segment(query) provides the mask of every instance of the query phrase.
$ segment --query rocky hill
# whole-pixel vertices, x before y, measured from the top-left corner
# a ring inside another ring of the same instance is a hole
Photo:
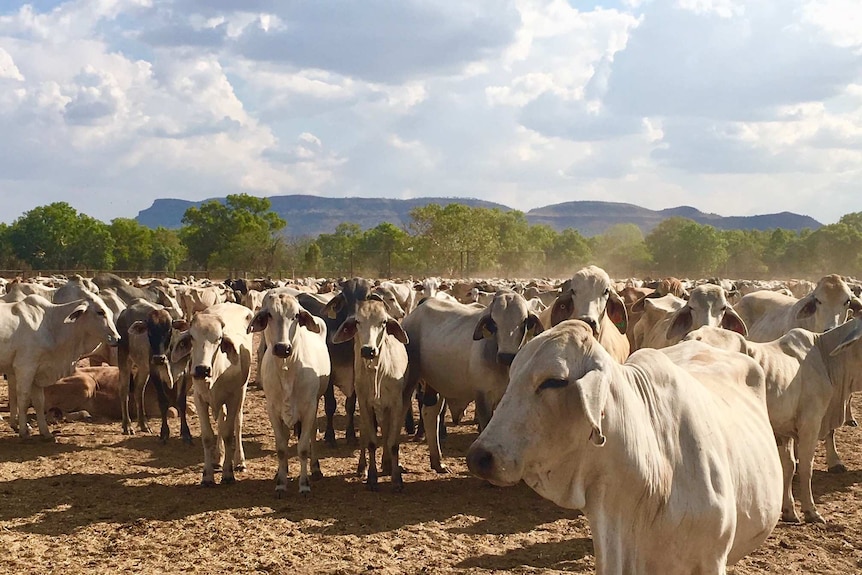
[[[572,228],[589,237],[602,233],[610,226],[622,223],[634,223],[646,234],[663,220],[675,216],[685,217],[721,229],[766,229],[781,228],[797,231],[805,228],[816,229],[822,225],[811,217],[787,212],[750,216],[721,216],[685,206],[655,211],[631,204],[594,201],[572,201],[533,209],[525,213],[531,224],[546,224],[557,230]],[[286,233],[291,236],[314,236],[324,233],[331,233],[340,222],[358,223],[363,229],[369,229],[384,221],[405,227],[410,221],[409,213],[415,207],[435,203],[442,205],[460,203],[475,207],[512,209],[499,203],[465,198],[425,198],[403,199],[371,198],[330,198],[306,195],[271,196],[272,209],[288,222]],[[187,208],[204,203],[175,199],[156,199],[152,206],[140,212],[136,218],[138,222],[149,227],[163,226],[170,228],[180,227],[183,214]]]

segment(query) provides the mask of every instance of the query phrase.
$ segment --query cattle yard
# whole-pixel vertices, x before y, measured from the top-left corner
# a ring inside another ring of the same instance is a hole
[[[195,444],[190,447],[179,441],[179,420],[170,420],[172,438],[163,446],[156,435],[122,436],[120,422],[66,422],[53,426],[57,444],[38,439],[22,440],[4,423],[0,429],[0,543],[6,555],[0,569],[3,573],[226,573],[593,573],[596,567],[587,519],[541,498],[523,483],[511,488],[496,488],[469,475],[463,456],[477,435],[471,407],[460,426],[452,426],[442,452],[452,474],[439,475],[429,469],[427,446],[401,435],[405,490],[396,494],[384,477],[377,492],[369,492],[355,475],[358,449],[345,444],[341,430],[334,450],[320,443],[323,479],[313,482],[310,496],[299,495],[296,480],[298,465],[295,449],[291,448],[289,490],[284,498],[276,500],[273,479],[278,464],[262,391],[252,387],[246,400],[245,445],[248,471],[238,474],[236,484],[204,488],[199,485],[202,467],[198,418],[189,414]],[[779,524],[765,543],[729,570],[738,575],[777,573],[858,573],[862,568],[862,429],[842,427],[835,436],[849,471],[842,474],[827,474],[823,446],[818,447],[813,483],[815,499],[828,524]],[[6,384],[0,386],[0,413],[8,417]],[[340,398],[336,429],[343,430],[345,424]],[[862,413],[862,400],[854,399],[855,413]],[[325,423],[321,408],[319,426]]]

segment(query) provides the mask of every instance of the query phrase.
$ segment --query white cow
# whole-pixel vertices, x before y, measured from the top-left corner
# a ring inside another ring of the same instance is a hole
[[[111,312],[98,297],[55,305],[39,295],[30,295],[17,303],[0,303],[0,373],[6,373],[9,389],[10,419],[17,422],[19,435],[25,438],[29,436],[26,414],[31,402],[36,412],[40,434],[45,438],[53,439],[45,417],[43,388],[70,374],[70,368],[77,359],[92,352],[103,341],[115,346],[119,339]]]
[[[564,507],[584,511],[592,530],[598,575],[653,575],[724,574],[727,567],[757,547],[771,533],[781,514],[782,472],[766,409],[764,375],[757,363],[742,354],[715,349],[699,342],[687,342],[662,350],[640,349],[621,366],[594,340],[592,328],[581,321],[566,321],[538,336],[524,347],[511,366],[509,386],[491,421],[466,454],[471,472],[500,486],[513,485],[523,480],[541,495]]]
[[[408,358],[405,346],[408,342],[408,338],[398,321],[388,314],[384,303],[372,300],[358,301],[354,313],[346,319],[333,336],[333,344],[354,340],[354,383],[362,416],[360,423],[360,443],[361,453],[358,473],[365,476],[370,489],[376,489],[378,478],[376,459],[377,439],[376,424],[380,425],[383,438],[382,475],[391,474],[392,483],[396,492],[404,488],[399,461],[399,444],[400,430],[406,411],[403,406],[410,400],[410,394],[405,385]],[[369,462],[366,467],[366,450]]]
[[[816,509],[811,488],[812,469],[816,446],[821,435],[843,424],[843,407],[850,395],[853,379],[862,367],[862,345],[856,344],[862,334],[862,323],[857,318],[824,334],[818,334],[799,328],[792,330],[777,340],[765,343],[750,342],[738,333],[712,327],[703,327],[690,333],[686,338],[704,342],[715,347],[745,354],[757,361],[764,370],[766,378],[766,399],[770,422],[778,442],[784,473],[784,496],[782,510],[782,520],[792,522],[799,520],[794,507],[792,492],[792,481],[796,468],[793,451],[794,439],[798,444],[799,476],[803,514],[807,522],[825,522]]]
[[[539,317],[529,311],[522,295],[502,290],[487,308],[430,298],[423,303],[401,323],[409,339],[407,348],[410,361],[408,388],[412,390],[421,380],[424,390],[422,417],[425,426],[432,468],[441,473],[448,473],[448,468],[442,464],[439,443],[439,417],[444,405],[442,398],[451,399],[463,405],[470,401],[476,400],[476,418],[481,430],[487,423],[495,407],[502,396],[508,380],[508,367],[524,343],[543,330]]]
[[[308,493],[311,489],[308,474],[308,463],[310,458],[313,478],[322,477],[319,461],[316,454],[317,416],[319,401],[327,388],[331,367],[326,341],[327,331],[323,320],[313,316],[300,305],[294,296],[279,289],[268,291],[248,328],[248,332],[263,332],[266,348],[261,364],[261,380],[266,398],[267,412],[274,432],[279,463],[276,479],[276,496],[280,498],[287,491],[288,465],[288,444],[292,428],[299,424],[298,451],[300,462],[299,493]]]
[[[195,407],[200,420],[202,441],[204,449],[204,467],[201,484],[205,486],[215,486],[214,473],[217,463],[222,467],[222,483],[233,483],[235,479],[234,471],[244,471],[246,466],[242,440],[242,411],[250,370],[252,351],[252,336],[246,332],[253,315],[249,309],[239,304],[226,302],[217,304],[195,314],[188,331],[184,332],[177,341],[171,353],[171,361],[175,363],[189,355],[189,372],[192,376]],[[218,432],[217,441],[209,416],[215,419]]]
[[[794,328],[802,328],[816,332],[823,332],[835,327],[846,321],[849,311],[859,312],[862,308],[862,302],[854,297],[849,287],[840,276],[832,274],[821,278],[812,292],[800,299],[769,291],[758,291],[745,295],[735,307],[737,313],[741,316],[748,328],[748,337],[751,341],[762,342],[775,340]]]
[[[622,362],[627,358],[630,352],[630,345],[626,336],[627,324],[627,313],[624,303],[615,290],[609,276],[603,269],[592,265],[578,270],[552,306],[543,312],[541,316],[543,326],[552,326],[569,319],[580,319],[591,327],[596,338],[617,361]]]

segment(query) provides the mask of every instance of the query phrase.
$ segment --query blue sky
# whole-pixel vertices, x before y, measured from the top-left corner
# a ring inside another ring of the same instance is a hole
[[[61,200],[100,220],[134,216],[160,196],[198,200],[240,191],[261,196],[302,193],[330,196],[466,196],[496,201],[521,210],[569,200],[626,201],[655,209],[685,205],[729,216],[789,211],[808,214],[827,224],[862,206],[862,4],[856,0],[620,0],[603,2],[566,0],[342,0],[279,2],[272,0],[46,0],[30,2],[0,1],[0,191],[5,207],[0,220],[10,222],[35,206]]]

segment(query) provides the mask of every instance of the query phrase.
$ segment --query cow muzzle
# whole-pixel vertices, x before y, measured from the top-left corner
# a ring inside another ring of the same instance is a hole
[[[288,343],[278,342],[273,347],[273,355],[277,357],[282,359],[286,358],[291,355],[292,351],[292,346]]]
[[[583,316],[576,319],[582,321],[588,325],[591,329],[594,337],[598,338],[598,325],[595,319],[587,316]]]
[[[166,365],[168,360],[166,355],[153,355],[151,358],[151,362],[155,365]]]
[[[516,354],[512,353],[497,353],[497,362],[502,365],[507,366],[511,366]]]
[[[363,346],[360,351],[361,357],[365,359],[373,359],[377,357],[378,353],[376,348],[369,346]]]
[[[194,367],[193,374],[193,379],[205,379],[211,377],[212,371],[210,366],[202,365],[198,365]]]

